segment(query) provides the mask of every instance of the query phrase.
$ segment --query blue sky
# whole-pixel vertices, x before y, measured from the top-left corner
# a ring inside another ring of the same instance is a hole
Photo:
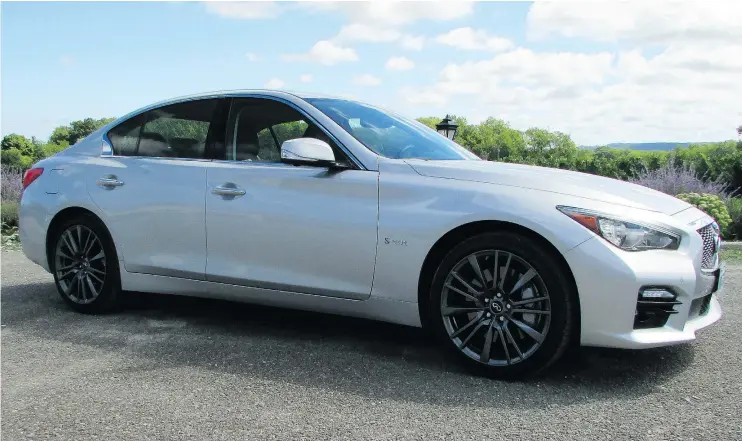
[[[569,132],[579,144],[631,141],[713,140],[733,138],[736,125],[742,123],[742,109],[728,95],[741,91],[733,78],[742,73],[740,64],[723,56],[739,49],[737,25],[724,18],[739,11],[722,10],[699,17],[694,9],[680,10],[680,25],[669,23],[667,9],[635,5],[617,9],[598,4],[498,3],[323,3],[177,3],[16,2],[2,4],[2,135],[14,132],[46,139],[53,127],[86,117],[117,116],[164,98],[213,90],[273,87],[349,96],[394,109],[413,117],[454,113],[476,122],[490,116],[506,119],[519,129],[536,126]],[[688,37],[702,34],[701,40]]]

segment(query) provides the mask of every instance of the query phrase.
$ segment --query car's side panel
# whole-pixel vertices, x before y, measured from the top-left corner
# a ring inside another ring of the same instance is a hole
[[[124,260],[124,266],[127,271],[200,279],[204,279],[206,258],[206,237],[204,212],[206,175],[205,160],[189,160],[137,157],[102,157],[89,160],[86,170],[86,185],[92,199],[104,214],[104,220],[113,236],[117,238]],[[119,186],[106,187],[99,184],[99,180],[111,176],[123,183]]]
[[[52,221],[57,214],[68,208],[81,208],[89,211],[105,221],[105,215],[92,200],[87,190],[85,183],[88,165],[97,159],[85,156],[49,157],[36,165],[45,169],[41,176],[25,190],[21,202],[19,220],[19,234],[24,252],[28,258],[49,271],[46,250],[46,244],[48,229]],[[114,234],[114,241],[118,254],[118,260],[122,261],[121,245]]]
[[[385,160],[380,162],[379,239],[376,270],[372,297],[383,297],[406,301],[417,301],[419,276],[424,260],[433,246],[443,235],[459,226],[472,222],[489,220],[509,222],[525,227],[539,234],[549,241],[562,253],[593,237],[592,233],[555,209],[544,209],[558,204],[551,193],[519,189],[515,191],[509,187],[420,176],[408,165],[401,161]]]
[[[215,161],[209,165],[206,201],[208,241],[207,280],[232,284],[356,299],[369,298],[376,254],[377,229],[378,173],[373,171],[349,170],[338,172],[318,167],[297,167],[274,163],[256,163],[232,161]],[[224,196],[212,193],[218,186],[234,186],[244,190],[244,195],[238,197]]]

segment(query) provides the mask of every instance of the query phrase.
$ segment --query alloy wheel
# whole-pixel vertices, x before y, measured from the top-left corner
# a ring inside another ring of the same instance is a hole
[[[525,360],[536,352],[546,338],[551,320],[551,305],[548,291],[541,277],[534,267],[520,257],[510,252],[501,250],[486,250],[470,254],[458,262],[448,274],[443,285],[440,308],[445,328],[449,337],[460,351],[472,359],[487,365],[500,366],[515,364]]]
[[[107,269],[105,252],[101,240],[91,229],[83,225],[73,225],[61,233],[58,238],[55,250],[55,272],[60,289],[73,302],[81,304],[88,304],[94,301],[101,293],[106,280]]]

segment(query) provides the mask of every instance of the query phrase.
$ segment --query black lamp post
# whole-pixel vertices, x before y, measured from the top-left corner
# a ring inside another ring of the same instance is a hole
[[[437,132],[446,137],[450,140],[453,140],[457,132],[458,126],[452,118],[448,114],[440,123],[436,124],[436,128]]]

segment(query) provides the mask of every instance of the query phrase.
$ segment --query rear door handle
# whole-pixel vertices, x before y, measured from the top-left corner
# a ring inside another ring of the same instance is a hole
[[[98,179],[97,181],[97,185],[102,187],[109,188],[118,187],[124,185],[124,181],[118,180],[116,176],[106,176],[106,177]]]
[[[215,187],[212,191],[212,193],[217,195],[224,196],[232,196],[230,197],[242,196],[246,194],[246,191],[242,189],[237,187],[234,183],[227,183],[220,186]]]

